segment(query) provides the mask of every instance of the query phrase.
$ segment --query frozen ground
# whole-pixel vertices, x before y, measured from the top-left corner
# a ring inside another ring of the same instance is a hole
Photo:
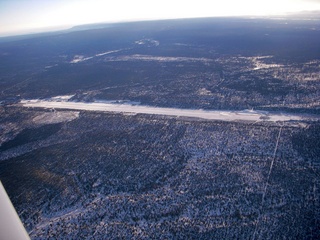
[[[126,113],[143,114],[162,115],[184,117],[199,118],[211,120],[232,121],[274,121],[272,122],[281,121],[296,121],[303,120],[306,116],[296,114],[278,113],[271,113],[263,111],[246,110],[242,111],[212,111],[197,109],[164,108],[148,106],[141,106],[125,104],[117,104],[96,102],[92,103],[82,102],[73,102],[55,101],[52,99],[51,101],[43,100],[22,100],[21,102],[22,106],[27,107],[47,108],[56,109],[84,110],[89,111],[98,111],[107,112]]]

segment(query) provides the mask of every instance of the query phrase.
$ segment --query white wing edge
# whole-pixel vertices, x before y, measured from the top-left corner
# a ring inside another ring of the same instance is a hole
[[[21,221],[4,188],[0,180],[0,239],[3,240],[30,240],[30,238],[27,233]]]

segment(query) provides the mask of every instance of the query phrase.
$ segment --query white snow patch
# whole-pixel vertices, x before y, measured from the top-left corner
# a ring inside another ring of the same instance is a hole
[[[56,64],[52,65],[45,66],[45,69],[49,69],[58,65]]]
[[[122,51],[120,50],[122,49],[118,50],[109,51],[97,54],[94,56],[98,57],[106,55],[117,52]]]
[[[253,70],[257,70],[271,68],[283,67],[285,65],[277,64],[273,64],[265,63],[260,60],[268,58],[273,58],[273,56],[255,56],[253,57],[238,57],[241,59],[246,59],[251,61],[255,66],[253,69]]]
[[[179,46],[193,46],[191,44],[179,43],[174,43],[174,45]]]
[[[200,89],[196,92],[200,95],[212,95],[211,91],[210,91],[205,88],[202,88]]]
[[[75,95],[62,95],[60,96],[52,97],[51,99],[54,101],[67,101],[73,97]]]
[[[76,63],[86,61],[93,58],[94,57],[87,57],[85,58],[84,56],[80,55],[75,55],[74,58],[70,63]]]
[[[256,56],[258,57],[253,57],[249,58],[253,63],[255,66],[254,70],[265,69],[270,68],[283,67],[283,65],[277,64],[270,64],[264,63],[260,60],[263,59],[267,58],[271,58],[274,56]]]
[[[32,121],[37,124],[50,124],[64,122],[68,122],[78,118],[79,116],[79,112],[71,111],[55,111],[53,112],[48,112],[42,113],[42,114],[35,117],[34,117]]]
[[[158,46],[160,45],[160,42],[156,40],[152,39],[142,39],[134,42],[136,43],[135,44],[142,45],[149,44],[147,45]]]

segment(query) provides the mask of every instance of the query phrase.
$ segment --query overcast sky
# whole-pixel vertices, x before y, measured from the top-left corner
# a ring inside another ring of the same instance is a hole
[[[9,35],[46,30],[45,28],[64,28],[76,25],[89,23],[102,22],[130,21],[134,20],[179,18],[198,17],[230,16],[238,16],[251,15],[255,16],[285,14],[284,13],[314,10],[320,10],[320,0],[0,0],[0,36]]]

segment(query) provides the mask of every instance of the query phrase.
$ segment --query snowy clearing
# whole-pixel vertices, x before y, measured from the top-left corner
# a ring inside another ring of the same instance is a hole
[[[78,118],[79,116],[79,112],[71,111],[61,111],[59,112],[55,111],[53,112],[47,112],[37,116],[33,118],[33,122],[37,124],[50,124],[64,122],[68,122]]]
[[[279,113],[271,113],[264,111],[245,110],[243,111],[213,111],[198,109],[159,108],[161,107],[144,106],[124,104],[99,103],[73,102],[50,101],[40,100],[22,100],[21,103],[23,107],[29,107],[59,109],[81,110],[92,111],[112,112],[119,113],[144,114],[163,115],[181,117],[186,117],[206,119],[210,120],[233,121],[241,120],[242,121],[270,121],[274,122],[279,121],[296,121],[304,119],[303,115]]]
[[[107,61],[148,61],[167,62],[202,62],[206,63],[214,61],[211,59],[205,58],[201,58],[181,57],[177,57],[159,56],[145,55],[137,54],[133,54],[135,55],[130,55],[115,57]]]
[[[120,49],[118,50],[114,50],[100,53],[96,54],[93,56],[85,57],[82,55],[75,55],[73,59],[69,62],[73,64],[76,63],[83,62],[94,58],[97,57],[99,57],[113,53],[115,53],[123,50],[124,49]]]

